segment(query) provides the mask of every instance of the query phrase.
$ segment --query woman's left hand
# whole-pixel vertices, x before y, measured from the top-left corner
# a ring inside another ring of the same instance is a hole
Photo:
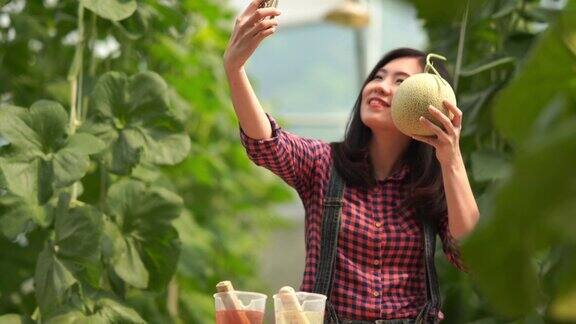
[[[452,163],[458,162],[461,157],[459,142],[461,130],[462,118],[462,111],[454,105],[447,101],[442,101],[445,108],[452,112],[454,117],[451,120],[439,110],[435,107],[431,105],[428,108],[429,112],[439,121],[443,124],[444,129],[436,125],[424,117],[420,117],[420,122],[427,128],[436,135],[434,136],[425,136],[413,135],[413,138],[419,141],[429,144],[435,148],[437,158],[442,166],[450,165]]]

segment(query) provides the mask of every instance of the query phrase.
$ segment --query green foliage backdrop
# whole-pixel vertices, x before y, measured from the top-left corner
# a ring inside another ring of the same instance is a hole
[[[255,251],[266,228],[274,224],[270,205],[290,199],[288,190],[250,165],[238,140],[238,130],[229,101],[221,60],[230,32],[232,13],[216,2],[204,0],[173,1],[131,0],[31,1],[15,0],[2,3],[1,15],[9,22],[0,28],[0,93],[3,106],[0,110],[0,230],[0,266],[7,275],[0,276],[0,314],[15,313],[0,317],[0,321],[40,321],[48,323],[118,322],[207,323],[213,321],[213,292],[216,281],[232,277],[237,285],[257,288]]]
[[[574,166],[576,162],[574,151],[576,120],[576,1],[498,0],[444,1],[427,1],[413,0],[420,16],[425,19],[433,51],[446,54],[454,64],[459,104],[465,115],[461,143],[482,215],[480,225],[474,234],[463,243],[463,252],[471,271],[470,275],[459,274],[445,265],[440,269],[447,321],[451,323],[543,323],[576,321],[576,279],[574,235],[576,215]]]

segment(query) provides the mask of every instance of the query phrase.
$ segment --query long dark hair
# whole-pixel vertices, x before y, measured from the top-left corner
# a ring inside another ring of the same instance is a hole
[[[435,155],[434,148],[427,144],[418,141],[412,140],[401,158],[403,163],[407,164],[410,169],[409,177],[405,189],[407,193],[403,206],[414,206],[418,211],[423,211],[430,216],[436,218],[444,214],[447,210],[441,172],[440,165]],[[369,143],[372,136],[372,130],[361,121],[360,109],[362,97],[362,91],[360,91],[349,119],[343,141],[331,143],[334,165],[348,186],[370,188],[377,184],[372,165],[369,156]],[[381,58],[368,76],[361,88],[362,89],[374,78],[380,68],[396,58],[411,57],[419,58],[421,66],[425,67],[427,53],[409,48],[398,48],[387,53]],[[441,76],[452,85],[452,80],[445,66],[441,61],[435,60],[434,66]]]

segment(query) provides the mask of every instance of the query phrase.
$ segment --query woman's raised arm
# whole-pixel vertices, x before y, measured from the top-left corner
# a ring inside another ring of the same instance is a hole
[[[245,71],[246,62],[263,40],[274,33],[278,24],[276,17],[281,14],[277,8],[258,8],[262,0],[253,0],[241,15],[237,17],[232,35],[224,55],[224,65],[230,88],[233,105],[241,126],[246,135],[254,139],[264,139],[272,137],[272,131],[270,123],[252,87]]]

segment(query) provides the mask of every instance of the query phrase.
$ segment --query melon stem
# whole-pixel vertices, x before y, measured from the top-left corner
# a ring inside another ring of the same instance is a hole
[[[447,59],[443,56],[437,54],[431,53],[427,55],[426,60],[426,65],[424,71],[424,73],[428,73],[430,69],[445,83],[447,84],[447,81],[444,80],[439,73],[435,68],[433,65],[433,64],[430,59],[433,57],[436,58],[446,61]]]

